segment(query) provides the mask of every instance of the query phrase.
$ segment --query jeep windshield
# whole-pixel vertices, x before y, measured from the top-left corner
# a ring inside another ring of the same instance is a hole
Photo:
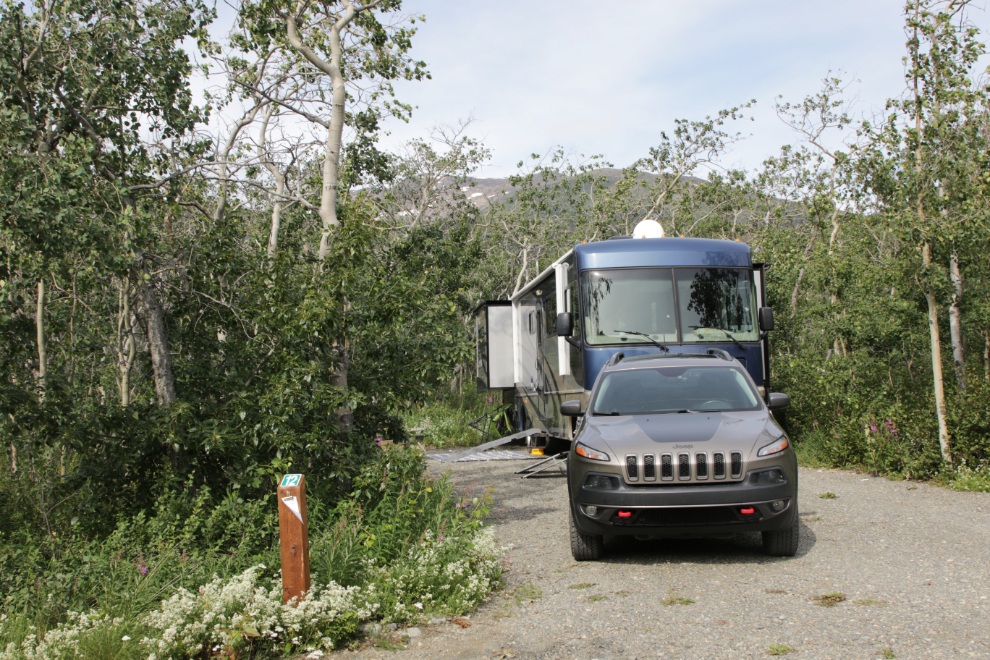
[[[760,398],[741,369],[730,367],[669,367],[616,371],[605,375],[596,393],[592,408],[593,415],[628,415],[723,411],[753,411],[762,409]]]
[[[585,341],[590,345],[651,343],[731,343],[759,341],[759,335],[756,322],[755,287],[751,270],[739,268],[629,268],[585,271],[582,275],[583,317]]]

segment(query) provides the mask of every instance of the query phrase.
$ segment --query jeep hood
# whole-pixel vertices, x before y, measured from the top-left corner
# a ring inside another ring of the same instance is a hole
[[[617,456],[629,453],[674,453],[684,450],[706,451],[742,451],[747,456],[781,436],[783,432],[767,410],[761,411],[677,413],[616,416],[588,416],[578,440],[592,447],[599,447]]]

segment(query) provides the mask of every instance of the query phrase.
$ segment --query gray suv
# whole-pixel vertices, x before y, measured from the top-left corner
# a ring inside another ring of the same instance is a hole
[[[772,556],[794,556],[798,546],[798,473],[796,456],[783,429],[776,422],[770,410],[789,406],[787,394],[772,393],[767,407],[747,371],[725,351],[711,348],[707,354],[663,354],[623,358],[621,352],[612,358],[597,378],[587,411],[582,411],[579,400],[562,403],[562,413],[580,418],[568,462],[571,549],[575,560],[595,560],[603,556],[603,537],[621,535],[657,538],[677,538],[732,535],[737,532],[761,532],[765,551]]]

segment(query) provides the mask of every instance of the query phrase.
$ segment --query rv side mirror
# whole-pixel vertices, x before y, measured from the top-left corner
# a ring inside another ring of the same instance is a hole
[[[784,393],[770,393],[769,397],[768,406],[769,410],[778,410],[786,408],[790,406],[790,400],[788,395]]]
[[[571,337],[573,333],[573,314],[565,312],[557,314],[557,328],[556,333],[558,337]]]
[[[760,331],[766,332],[774,329],[774,320],[772,307],[761,307],[758,311],[758,322]]]
[[[561,406],[561,415],[572,417],[577,417],[583,414],[581,403],[579,400],[570,400],[562,403]]]

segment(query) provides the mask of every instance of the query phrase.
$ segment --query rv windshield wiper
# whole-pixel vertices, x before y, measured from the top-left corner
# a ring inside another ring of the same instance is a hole
[[[702,328],[704,329],[715,330],[722,332],[726,335],[728,339],[740,347],[745,349],[745,346],[736,338],[728,331],[724,329],[715,327]]]
[[[653,339],[647,334],[641,332],[635,331],[613,330],[612,333],[618,333],[636,335],[641,336],[647,339],[648,341],[668,353],[670,349]]]

